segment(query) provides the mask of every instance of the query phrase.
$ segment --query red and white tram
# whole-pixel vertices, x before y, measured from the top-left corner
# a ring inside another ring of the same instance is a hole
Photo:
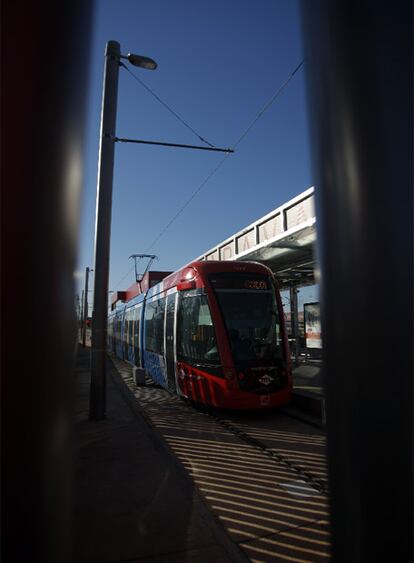
[[[110,349],[123,359],[144,370],[156,382],[170,391],[195,402],[221,408],[248,409],[283,406],[290,401],[292,390],[290,359],[282,306],[277,283],[271,271],[260,263],[224,261],[204,261],[191,263],[180,270],[164,278],[161,282],[115,309],[109,316],[108,332]]]

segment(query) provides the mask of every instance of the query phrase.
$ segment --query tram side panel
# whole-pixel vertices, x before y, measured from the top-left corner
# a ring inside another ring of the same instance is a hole
[[[123,320],[124,308],[117,310],[115,317],[115,353],[119,358],[123,358],[122,333],[123,335]]]
[[[164,321],[166,301],[165,297],[160,294],[147,298],[145,303],[144,320],[143,362],[145,371],[156,383],[165,388],[167,387],[167,383],[166,368],[164,356]]]
[[[142,322],[143,308],[143,303],[140,303],[135,307],[134,312],[134,319],[133,342],[133,361],[134,365],[138,367],[142,367],[141,354],[142,349],[141,342]]]
[[[164,339],[164,359],[166,371],[166,382],[168,390],[176,395],[178,387],[177,384],[176,361],[176,326],[178,295],[175,287],[167,292],[167,300],[165,310]]]
[[[126,347],[127,353],[126,360],[130,363],[138,367],[141,367],[140,362],[140,349],[139,342],[141,318],[140,318],[142,311],[142,303],[133,304],[133,305],[127,309],[125,316],[125,323]]]

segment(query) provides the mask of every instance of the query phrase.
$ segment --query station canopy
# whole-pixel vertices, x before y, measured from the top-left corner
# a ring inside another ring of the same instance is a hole
[[[283,290],[293,286],[304,286],[318,283],[319,278],[316,266],[315,252],[316,236],[316,224],[314,198],[314,188],[311,187],[291,200],[262,217],[222,242],[197,258],[197,260],[224,260],[257,261],[269,266],[277,277]]]

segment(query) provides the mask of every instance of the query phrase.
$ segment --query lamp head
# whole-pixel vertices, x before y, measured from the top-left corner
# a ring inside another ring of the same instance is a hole
[[[143,56],[130,53],[128,53],[127,58],[130,63],[135,66],[147,69],[148,70],[155,70],[157,67],[157,63],[152,59],[148,57]]]

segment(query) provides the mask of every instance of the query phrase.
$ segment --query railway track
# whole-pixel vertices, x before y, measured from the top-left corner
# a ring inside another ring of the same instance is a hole
[[[123,380],[137,401],[145,417],[163,438],[174,455],[178,458],[209,508],[222,523],[230,536],[251,561],[278,562],[288,561],[299,562],[327,561],[330,557],[329,519],[326,470],[324,457],[325,439],[322,432],[281,412],[238,414],[195,408],[149,381],[146,387],[136,387],[132,379],[131,366],[113,356],[112,361]]]
[[[326,477],[326,469],[323,470],[323,478],[319,476],[315,475],[315,462],[320,467],[323,465],[311,458],[307,460],[302,459],[299,463],[286,450],[282,451],[271,447],[262,440],[251,434],[251,427],[243,428],[236,424],[230,419],[222,418],[212,413],[207,414],[216,422],[237,436],[241,440],[257,449],[277,463],[290,469],[296,473],[300,479],[319,492],[328,496],[328,485]]]

